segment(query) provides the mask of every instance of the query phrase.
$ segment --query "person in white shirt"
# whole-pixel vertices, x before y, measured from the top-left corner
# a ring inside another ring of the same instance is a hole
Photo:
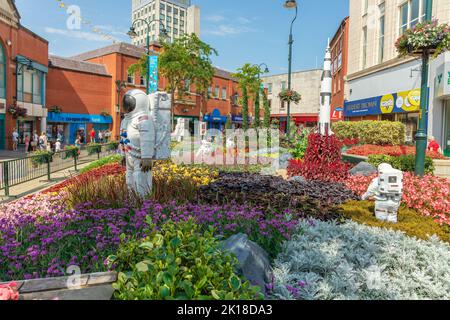
[[[55,152],[61,152],[62,150],[62,146],[61,141],[62,140],[58,139],[55,144]]]
[[[13,151],[17,151],[18,150],[19,136],[18,131],[17,133],[17,128],[14,128],[12,135],[13,147]]]
[[[99,131],[98,136],[100,143],[101,143],[105,142],[103,141],[104,137],[104,135],[103,131]]]

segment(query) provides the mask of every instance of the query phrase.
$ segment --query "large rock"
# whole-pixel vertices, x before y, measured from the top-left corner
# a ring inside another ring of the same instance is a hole
[[[372,165],[366,162],[361,162],[349,171],[350,175],[354,175],[354,176],[358,175],[363,176],[369,176],[373,174],[377,173],[377,169]]]
[[[285,153],[281,155],[279,159],[280,169],[287,169],[289,164],[289,161],[294,158],[292,156],[290,153]]]
[[[288,179],[289,182],[295,182],[304,183],[308,181],[304,178],[305,177],[300,176],[295,176]]]
[[[237,271],[242,275],[253,285],[260,287],[262,293],[266,294],[266,284],[272,283],[272,270],[271,268],[268,254],[259,246],[255,243],[249,240],[247,235],[243,234],[237,234],[223,242],[223,249],[232,253],[235,254],[239,262],[239,268]]]

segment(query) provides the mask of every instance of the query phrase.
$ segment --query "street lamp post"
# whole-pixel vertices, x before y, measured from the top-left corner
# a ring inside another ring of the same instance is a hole
[[[423,177],[425,173],[425,160],[427,145],[427,134],[426,130],[427,112],[427,107],[429,102],[428,91],[429,63],[429,58],[430,54],[428,50],[424,50],[422,56],[422,70],[421,89],[421,93],[420,108],[421,108],[418,131],[416,135],[416,165],[415,172],[417,176]],[[432,0],[426,0],[425,5],[426,5],[425,12],[425,21],[430,21],[432,18]]]
[[[138,35],[135,30],[135,27],[136,23],[140,22],[144,22],[147,26],[146,46],[147,58],[147,62],[146,83],[146,93],[148,94],[150,93],[149,89],[149,80],[150,74],[149,70],[150,66],[149,64],[150,50],[150,38],[151,24],[154,22],[159,21],[160,23],[163,27],[162,31],[163,35],[167,35],[167,32],[164,24],[161,20],[157,19],[152,20],[148,21],[144,19],[135,19],[128,33],[128,35],[132,38],[137,36]]]
[[[298,14],[298,8],[296,0],[287,0],[285,4],[284,5],[285,8],[291,9],[295,8],[295,16],[291,23],[289,39],[289,56],[288,61],[289,59],[288,76],[288,90],[290,91],[292,88],[292,49],[294,41],[293,38],[293,25],[297,18]],[[290,101],[288,101],[287,110],[287,120],[286,131],[288,138],[290,135],[290,128],[291,114],[291,110]]]

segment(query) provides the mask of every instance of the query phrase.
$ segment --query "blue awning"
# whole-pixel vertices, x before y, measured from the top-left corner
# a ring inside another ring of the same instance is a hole
[[[72,123],[83,123],[112,124],[113,120],[111,116],[81,114],[61,113],[49,112],[48,114],[47,121],[51,122]]]

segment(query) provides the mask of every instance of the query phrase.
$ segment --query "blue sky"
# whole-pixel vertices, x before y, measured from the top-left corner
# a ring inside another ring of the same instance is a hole
[[[271,73],[287,73],[288,41],[289,26],[294,14],[294,10],[288,10],[283,7],[284,0],[193,0],[201,9],[201,38],[218,50],[219,56],[213,58],[214,65],[232,71],[248,62],[259,64],[265,61],[269,66]],[[78,5],[83,18],[86,22],[81,25],[81,30],[69,30],[66,23],[69,17],[65,9],[59,8],[59,0],[16,0],[22,19],[22,24],[50,41],[50,53],[63,56],[68,56],[111,44],[111,39],[92,31],[97,29],[102,33],[121,41],[130,42],[126,34],[130,26],[131,14],[131,0],[65,0],[66,5]],[[332,37],[340,23],[348,14],[348,0],[299,0],[299,17],[294,26],[293,70],[313,69],[317,65],[321,68],[328,37]]]

